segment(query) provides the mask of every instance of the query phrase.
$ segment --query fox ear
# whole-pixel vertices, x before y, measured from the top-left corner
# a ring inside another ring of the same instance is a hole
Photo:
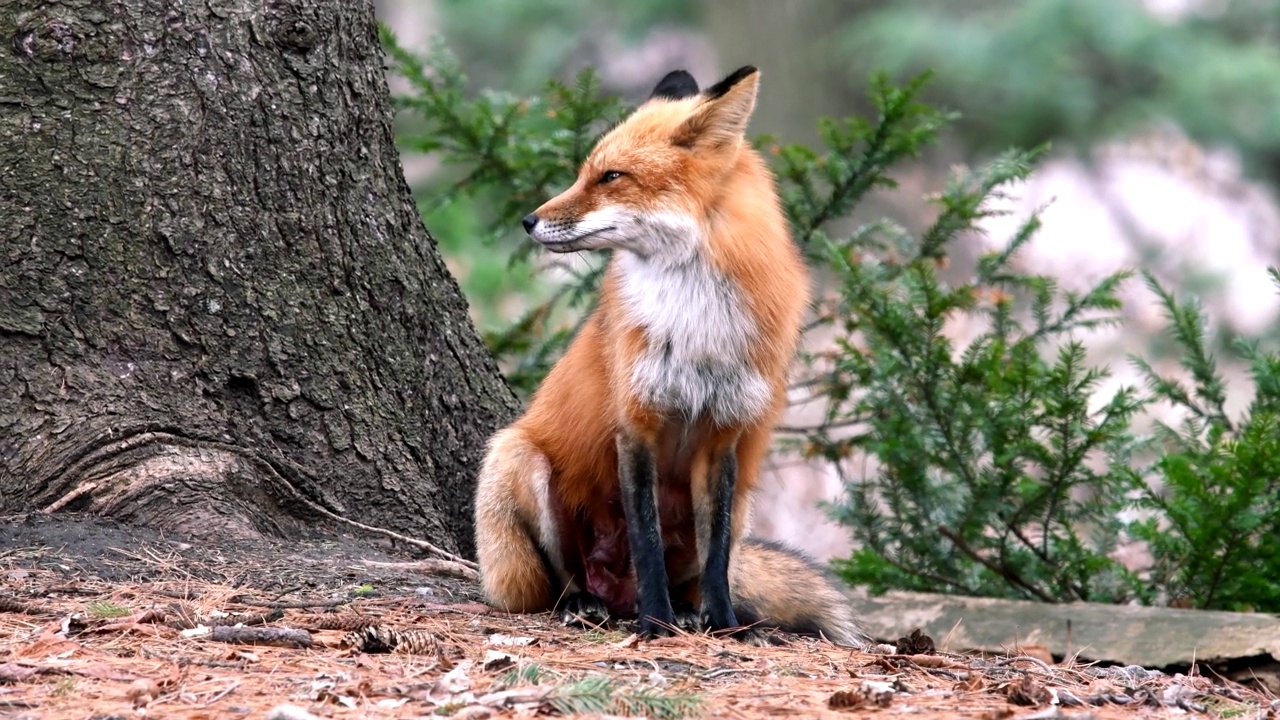
[[[754,66],[744,66],[705,90],[703,94],[705,99],[681,125],[674,137],[675,144],[691,148],[698,145],[718,147],[739,141],[745,133],[749,119],[754,109],[759,85],[759,72]]]
[[[696,81],[691,74],[684,70],[676,70],[669,73],[660,80],[650,95],[650,99],[659,98],[663,99],[678,100],[694,96],[700,92]]]

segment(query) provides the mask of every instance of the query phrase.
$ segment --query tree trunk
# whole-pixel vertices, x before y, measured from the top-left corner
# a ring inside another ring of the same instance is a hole
[[[348,518],[424,537],[470,556],[473,477],[488,434],[512,416],[515,402],[468,317],[466,304],[417,213],[393,144],[390,103],[370,1],[137,0],[20,1],[0,5],[0,283],[0,513],[66,508],[210,536],[292,535],[317,518],[316,505]]]
[[[773,134],[786,143],[798,142],[812,145],[818,141],[817,118],[821,116],[842,116],[853,110],[858,99],[848,97],[848,68],[833,64],[832,57],[838,57],[839,32],[847,16],[858,11],[866,0],[836,4],[813,2],[809,0],[701,0],[700,5],[704,25],[726,71],[750,63],[762,68],[762,83],[768,83],[751,120],[751,134]]]

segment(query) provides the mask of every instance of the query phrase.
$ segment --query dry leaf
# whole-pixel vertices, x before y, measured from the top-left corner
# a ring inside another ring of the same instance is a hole
[[[1005,692],[1010,702],[1019,705],[1036,707],[1049,702],[1052,698],[1052,694],[1041,684],[1028,675],[1024,675],[1021,679],[1006,686]]]
[[[1213,691],[1213,682],[1204,677],[1198,675],[1192,676],[1176,673],[1169,685],[1165,687],[1162,693],[1162,699],[1165,704],[1175,706],[1193,700],[1197,697]]]
[[[869,680],[865,680],[860,687],[860,691],[867,701],[878,707],[886,707],[891,703],[896,692],[894,684],[887,682]]]
[[[39,670],[35,668],[19,665],[15,663],[0,663],[0,683],[12,683],[23,682],[39,674]]]
[[[1034,658],[1041,661],[1050,666],[1054,665],[1055,661],[1052,654],[1046,646],[1035,644],[1037,645],[1023,645],[1018,647],[1017,650],[1021,655]]]
[[[515,657],[506,653],[496,650],[491,649],[486,651],[485,659],[482,665],[482,669],[486,671],[494,671],[501,670],[514,665],[516,661]]]
[[[468,660],[459,663],[454,669],[449,671],[435,682],[428,693],[428,699],[436,704],[440,704],[469,689],[473,683],[467,674],[473,663]]]
[[[488,636],[488,644],[500,646],[526,646],[533,645],[536,641],[531,637],[516,637],[500,633],[496,633]]]
[[[686,636],[678,635],[654,637],[644,642],[647,647],[687,647],[691,644]],[[631,641],[631,637],[617,643],[618,647],[634,647],[623,644]],[[640,638],[637,634],[635,647],[638,647]]]
[[[135,708],[141,708],[151,703],[154,699],[160,695],[161,690],[157,683],[148,679],[138,679],[131,684],[126,692],[126,698],[129,699]]]
[[[14,653],[14,657],[44,658],[61,656],[66,657],[71,655],[80,650],[82,646],[76,642],[46,631],[27,646],[20,648]]]
[[[969,674],[969,677],[956,683],[952,690],[959,692],[980,692],[986,690],[986,684],[980,676],[976,674]]]
[[[937,655],[913,655],[900,658],[921,668],[966,668],[967,666]]]
[[[640,638],[638,634],[633,633],[621,641],[613,643],[614,647],[629,649],[633,649],[638,646]]]

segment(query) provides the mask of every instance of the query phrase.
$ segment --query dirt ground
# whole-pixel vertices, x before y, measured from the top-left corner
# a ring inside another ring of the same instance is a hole
[[[334,533],[296,541],[208,544],[85,517],[30,515],[0,519],[0,718],[308,718],[512,717],[799,717],[894,716],[987,718],[1276,717],[1271,695],[1214,678],[1047,662],[1034,656],[985,657],[935,653],[929,638],[903,638],[862,653],[808,638],[778,638],[785,644],[763,648],[699,634],[639,642],[626,624],[605,629],[571,629],[549,614],[508,616],[481,605],[476,585],[388,543]]]

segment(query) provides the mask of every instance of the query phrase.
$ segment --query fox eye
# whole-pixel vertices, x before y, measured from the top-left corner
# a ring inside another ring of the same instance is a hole
[[[624,173],[614,170],[608,170],[603,173],[598,182],[601,185],[611,182],[623,176]]]

